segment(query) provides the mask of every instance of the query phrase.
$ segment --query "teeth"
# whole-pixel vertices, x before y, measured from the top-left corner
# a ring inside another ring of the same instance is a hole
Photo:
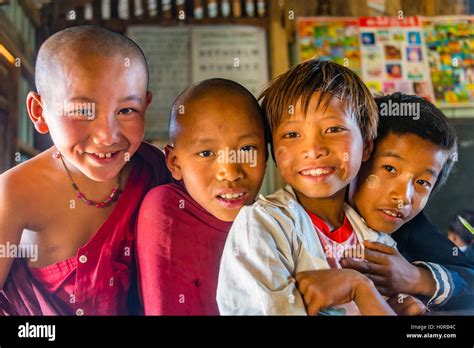
[[[227,199],[235,199],[239,198],[243,196],[243,193],[238,193],[240,194],[226,194],[218,195],[222,198]]]
[[[95,153],[96,156],[100,158],[110,158],[112,155],[112,153]]]
[[[391,216],[401,218],[402,216],[402,214],[400,213],[395,213],[389,210],[383,209],[383,212]]]
[[[330,169],[326,169],[318,168],[316,169],[314,169],[303,171],[302,174],[306,175],[316,176],[328,174],[332,171]]]

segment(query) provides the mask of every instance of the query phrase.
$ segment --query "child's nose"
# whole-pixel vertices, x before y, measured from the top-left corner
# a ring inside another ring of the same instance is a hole
[[[413,196],[414,188],[413,184],[411,179],[406,179],[400,178],[394,186],[391,196],[392,200],[397,202],[397,207],[398,205],[400,209],[407,205],[411,204]]]
[[[98,116],[92,126],[94,131],[93,139],[94,143],[109,146],[119,142],[120,138],[120,134],[119,125],[116,119],[115,115],[111,116],[105,115],[96,115]]]
[[[306,159],[317,159],[324,156],[327,156],[329,153],[328,149],[322,140],[315,137],[306,140],[303,149],[303,157]]]
[[[225,180],[230,181],[236,181],[243,178],[244,177],[241,165],[240,163],[220,163],[219,166],[217,174],[217,179],[221,181]]]

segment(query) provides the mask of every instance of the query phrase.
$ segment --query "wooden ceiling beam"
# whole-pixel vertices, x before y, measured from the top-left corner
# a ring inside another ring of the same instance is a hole
[[[67,13],[67,11],[78,8],[83,7],[89,3],[92,3],[92,0],[76,0],[66,1],[62,0],[64,1],[57,1],[57,7],[58,15],[60,16]]]

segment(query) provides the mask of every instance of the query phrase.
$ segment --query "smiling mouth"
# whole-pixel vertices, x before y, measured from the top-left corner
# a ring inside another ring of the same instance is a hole
[[[244,195],[243,191],[242,193],[230,194],[221,194],[216,196],[220,198],[222,199],[229,200],[237,200],[243,196]]]
[[[120,150],[116,151],[110,152],[93,152],[95,153],[89,152],[85,152],[85,154],[89,156],[91,158],[97,163],[104,164],[109,164],[116,160],[117,155],[122,151]]]
[[[215,196],[217,200],[221,206],[227,209],[239,209],[244,205],[248,198],[249,194],[249,193],[245,191],[240,191],[242,192],[227,192],[221,193]]]
[[[331,174],[335,172],[335,167],[320,167],[316,168],[313,168],[300,171],[299,173],[304,176],[319,177],[320,177]]]
[[[90,155],[100,158],[110,158],[116,154],[118,152],[108,152],[106,153],[102,152],[100,153],[87,153]]]
[[[384,209],[380,209],[378,210],[389,216],[398,219],[403,219],[405,218],[404,214],[396,210]]]

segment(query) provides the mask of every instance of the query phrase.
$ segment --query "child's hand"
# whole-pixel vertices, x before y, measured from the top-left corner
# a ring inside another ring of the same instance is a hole
[[[427,296],[431,296],[434,294],[436,287],[435,281],[428,270],[413,265],[409,262],[394,248],[385,245],[381,243],[365,241],[364,246],[365,247],[364,254],[365,258],[364,262],[348,259],[341,259],[341,266],[344,268],[350,268],[358,271],[364,274],[372,280],[382,295],[393,296],[400,293],[409,294],[418,294]]]
[[[415,297],[408,295],[399,294],[390,298],[387,302],[395,312],[399,315],[408,316],[412,316],[423,315],[426,311],[426,307],[423,302]]]
[[[307,309],[308,315],[315,315],[321,310],[329,307],[355,301],[362,315],[392,315],[394,313],[386,302],[378,292],[371,281],[366,277],[360,273],[352,270],[344,269],[330,269],[326,270],[321,270],[301,272],[296,275],[297,286],[303,296]]]

